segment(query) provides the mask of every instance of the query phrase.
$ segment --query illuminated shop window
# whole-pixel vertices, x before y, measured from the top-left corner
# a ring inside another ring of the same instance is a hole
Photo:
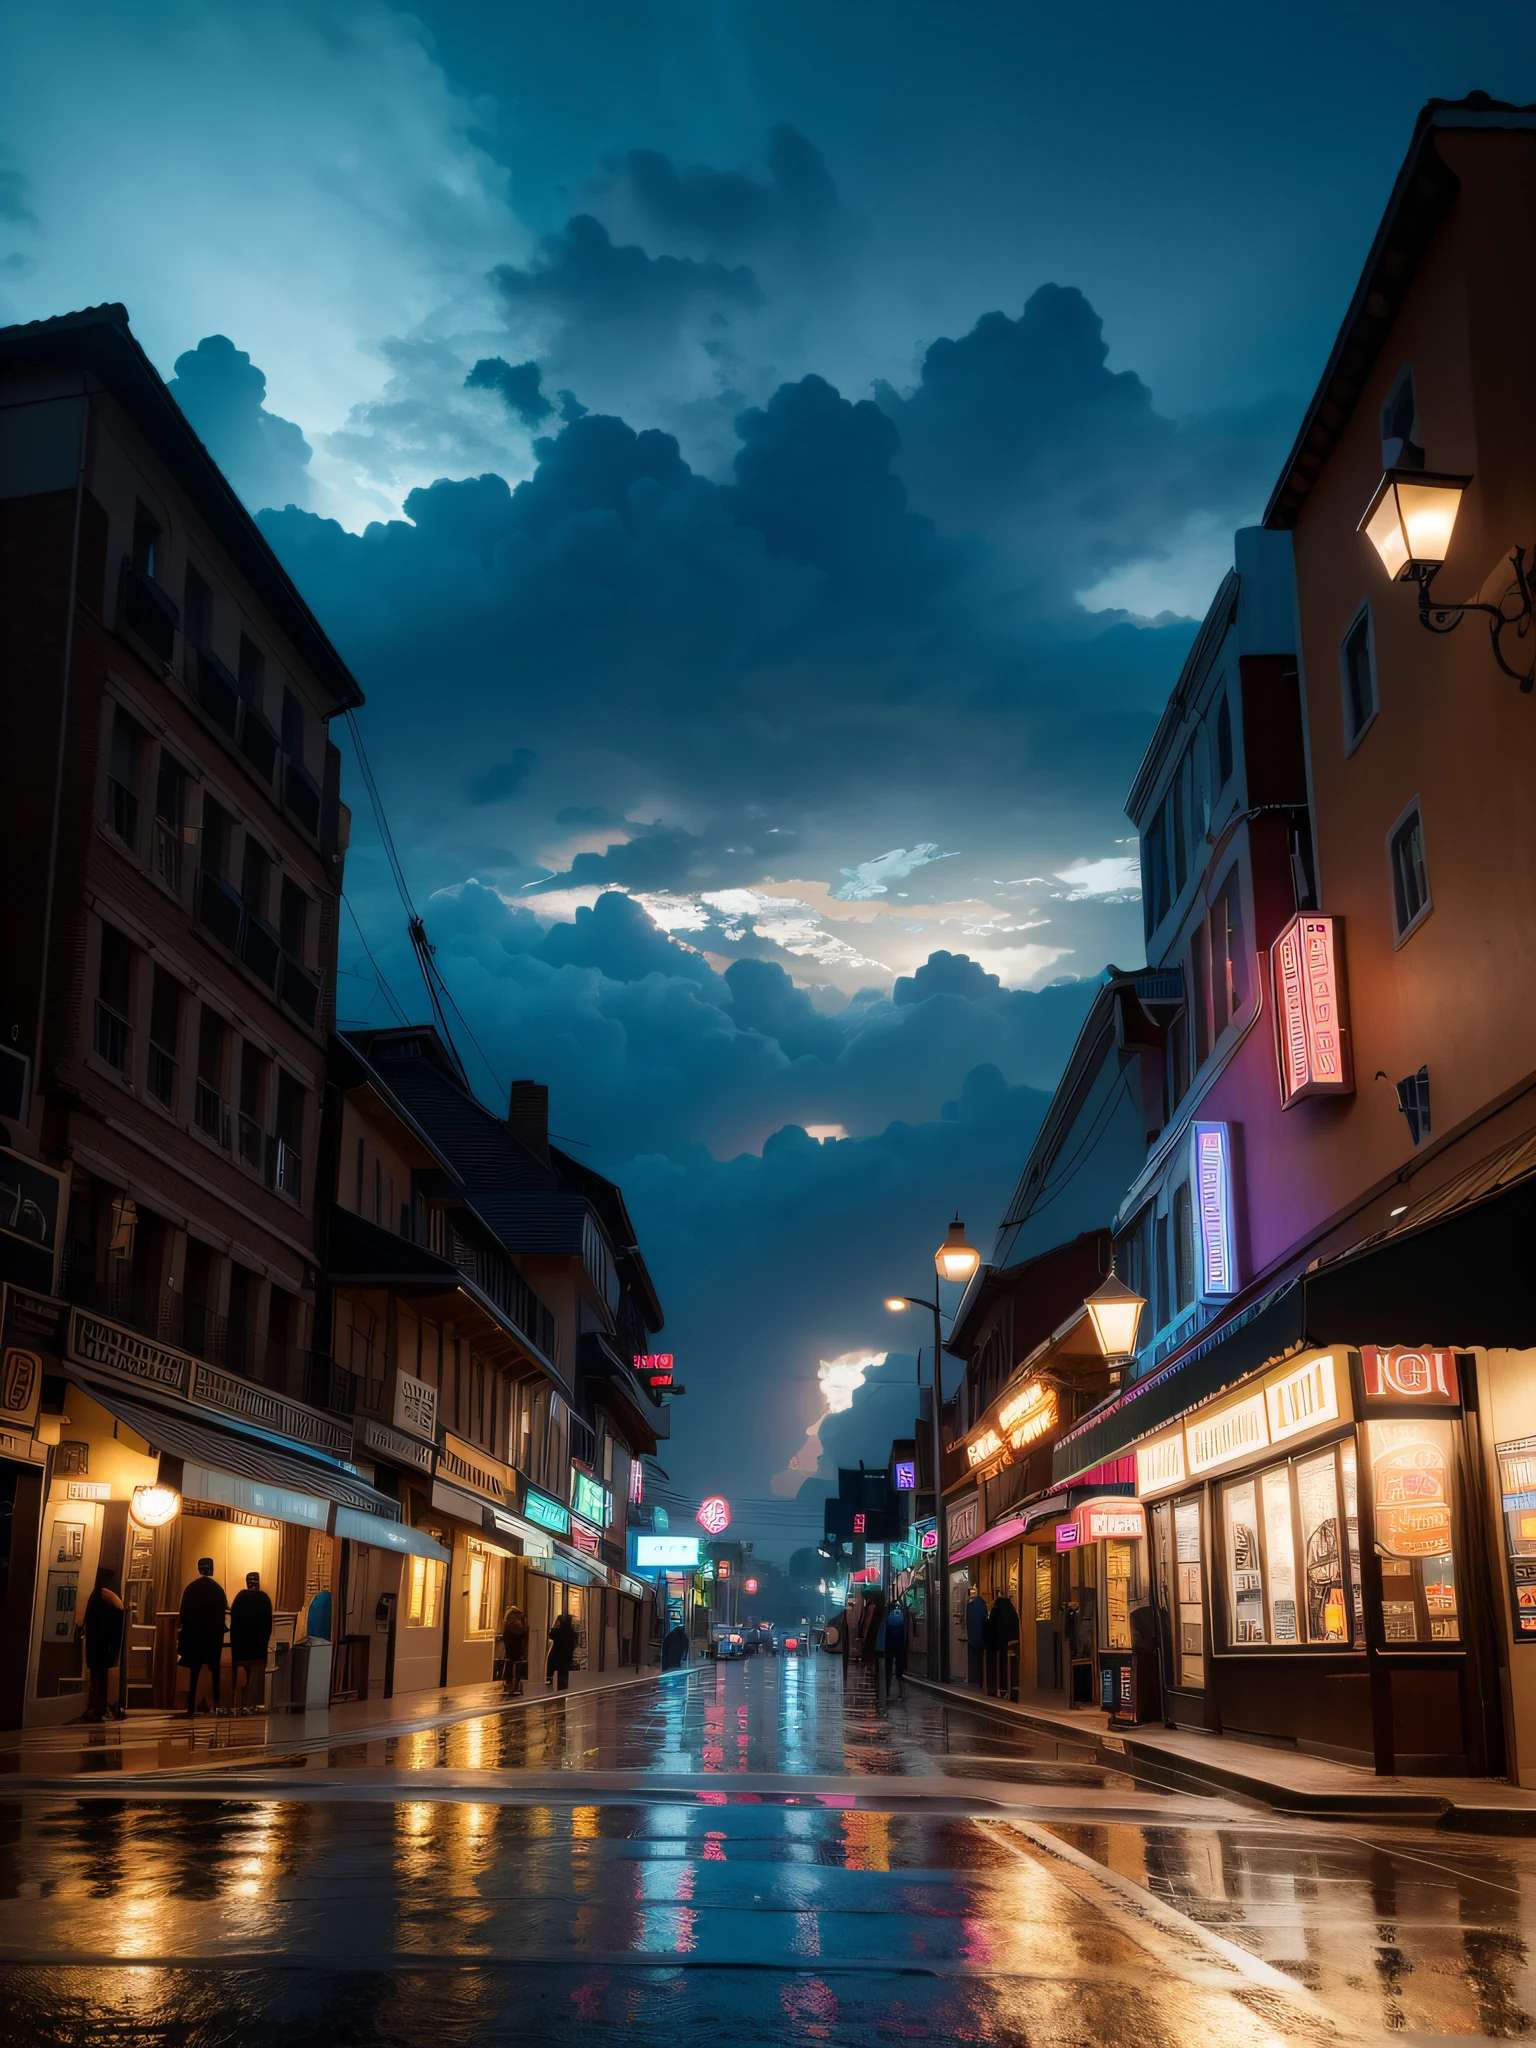
[[[1281,1463],[1221,1488],[1229,1647],[1348,1646],[1363,1641],[1354,1445],[1345,1444]]]
[[[408,1588],[405,1620],[407,1626],[431,1628],[438,1624],[446,1566],[440,1561],[413,1554],[409,1561]]]

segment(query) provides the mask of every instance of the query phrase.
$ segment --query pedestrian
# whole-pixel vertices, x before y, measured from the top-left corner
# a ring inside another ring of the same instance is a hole
[[[967,1677],[970,1684],[979,1688],[985,1688],[984,1662],[988,1613],[987,1603],[977,1587],[973,1590],[965,1611],[967,1651]]]
[[[1012,1697],[1012,1662],[1020,1634],[1018,1613],[1007,1591],[1003,1590],[995,1599],[989,1618],[995,1639],[998,1674],[997,1697]]]
[[[982,1637],[984,1668],[983,1690],[990,1696],[995,1696],[997,1691],[998,1647],[996,1627],[991,1611],[987,1610],[982,1623]]]
[[[237,1714],[256,1714],[264,1711],[267,1657],[273,1628],[273,1606],[269,1595],[261,1588],[259,1571],[247,1572],[244,1586],[231,1605],[229,1635],[231,1655],[233,1706]]]
[[[552,1685],[561,1692],[568,1691],[570,1674],[577,1650],[577,1631],[569,1613],[560,1613],[549,1630],[549,1649],[546,1667],[546,1686]]]
[[[900,1602],[893,1602],[887,1611],[885,1619],[884,1654],[885,1689],[889,1701],[893,1675],[904,1699],[904,1683],[907,1655],[907,1618],[905,1609]]]
[[[500,1624],[504,1663],[504,1684],[507,1697],[517,1697],[522,1695],[529,1641],[529,1627],[525,1611],[514,1602],[507,1609]]]
[[[227,1600],[224,1589],[214,1577],[214,1562],[211,1557],[198,1560],[198,1575],[183,1591],[179,1609],[178,1662],[189,1670],[186,1714],[191,1717],[197,1713],[197,1687],[203,1666],[209,1667],[211,1674],[212,1709],[220,1713],[222,1652],[226,1628]]]
[[[92,1593],[87,1600],[76,1636],[83,1639],[88,1685],[86,1710],[80,1718],[85,1722],[100,1723],[111,1714],[123,1718],[123,1705],[109,1706],[108,1695],[110,1672],[119,1659],[123,1641],[125,1620],[122,1602],[115,1590],[116,1571],[105,1566],[98,1569]]]
[[[861,1657],[874,1672],[877,1665],[877,1645],[884,1616],[884,1600],[877,1592],[869,1592],[862,1602],[859,1626]]]
[[[680,1621],[676,1621],[666,1635],[662,1645],[662,1670],[667,1671],[679,1669],[687,1662],[689,1651],[689,1639]]]

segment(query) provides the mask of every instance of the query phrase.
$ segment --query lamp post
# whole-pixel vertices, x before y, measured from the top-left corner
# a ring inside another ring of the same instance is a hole
[[[1111,1386],[1119,1385],[1123,1362],[1134,1355],[1136,1331],[1146,1301],[1120,1279],[1111,1264],[1111,1270],[1094,1292],[1086,1297],[1084,1305],[1109,1368]]]
[[[937,1546],[935,1554],[937,1582],[937,1677],[942,1684],[948,1676],[948,1553],[942,1491],[942,1449],[940,1428],[942,1331],[938,1286],[933,1299],[887,1296],[885,1306],[893,1312],[904,1312],[907,1307],[926,1308],[932,1311],[934,1336],[932,1422],[933,1484]],[[948,1230],[945,1241],[934,1253],[936,1277],[959,1284],[968,1282],[980,1263],[978,1252],[966,1242],[964,1226],[957,1214]],[[920,1348],[917,1360],[917,1382],[921,1385]]]

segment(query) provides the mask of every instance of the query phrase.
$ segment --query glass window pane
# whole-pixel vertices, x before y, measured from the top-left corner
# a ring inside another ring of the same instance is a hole
[[[1127,1650],[1131,1648],[1130,1609],[1132,1584],[1131,1567],[1133,1547],[1129,1542],[1106,1541],[1106,1647],[1111,1650]]]
[[[1302,1567],[1305,1585],[1307,1640],[1316,1644],[1348,1641],[1348,1613],[1345,1596],[1335,1452],[1331,1449],[1320,1456],[1297,1462],[1296,1471],[1302,1542]]]
[[[1228,1551],[1231,1641],[1234,1645],[1261,1643],[1266,1640],[1263,1579],[1259,1544],[1255,1481],[1250,1480],[1224,1489],[1223,1495]]]
[[[1355,1647],[1365,1647],[1363,1586],[1361,1567],[1356,1450],[1353,1440],[1340,1444],[1339,1451],[1351,1590],[1352,1640]]]
[[[1300,1639],[1292,1507],[1289,1467],[1281,1467],[1262,1474],[1261,1486],[1268,1571],[1271,1639],[1277,1644],[1295,1643]]]
[[[1201,1508],[1199,1498],[1187,1498],[1176,1503],[1174,1513],[1178,1627],[1178,1651],[1180,1684],[1199,1689],[1205,1685],[1201,1524]]]
[[[1457,1590],[1453,1552],[1451,1481],[1453,1439],[1451,1422],[1450,1421],[1374,1422],[1368,1425],[1368,1445],[1378,1553],[1381,1559],[1383,1640],[1387,1643],[1456,1642],[1460,1639]]]

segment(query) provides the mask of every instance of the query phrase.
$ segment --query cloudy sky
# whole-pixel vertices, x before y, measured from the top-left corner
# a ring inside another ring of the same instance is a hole
[[[0,85],[0,321],[117,300],[366,687],[362,729],[410,884],[466,1021],[464,1053],[488,1099],[525,1073],[550,1081],[554,1127],[624,1183],[661,1291],[685,1396],[664,1462],[682,1492],[817,1501],[838,1455],[881,1459],[911,1407],[912,1349],[879,1300],[929,1284],[931,1250],[957,1207],[986,1246],[1099,971],[1140,959],[1140,912],[1123,794],[1239,525],[1258,515],[1332,337],[1424,97],[1485,86],[1530,99],[1536,68],[1503,7],[1329,0],[1250,9],[912,0],[579,0],[415,7],[62,0],[9,15]],[[340,1011],[360,1021],[424,1007],[385,862],[349,757],[354,813]],[[783,1551],[795,1527],[786,1507],[744,1512],[741,1528]]]

